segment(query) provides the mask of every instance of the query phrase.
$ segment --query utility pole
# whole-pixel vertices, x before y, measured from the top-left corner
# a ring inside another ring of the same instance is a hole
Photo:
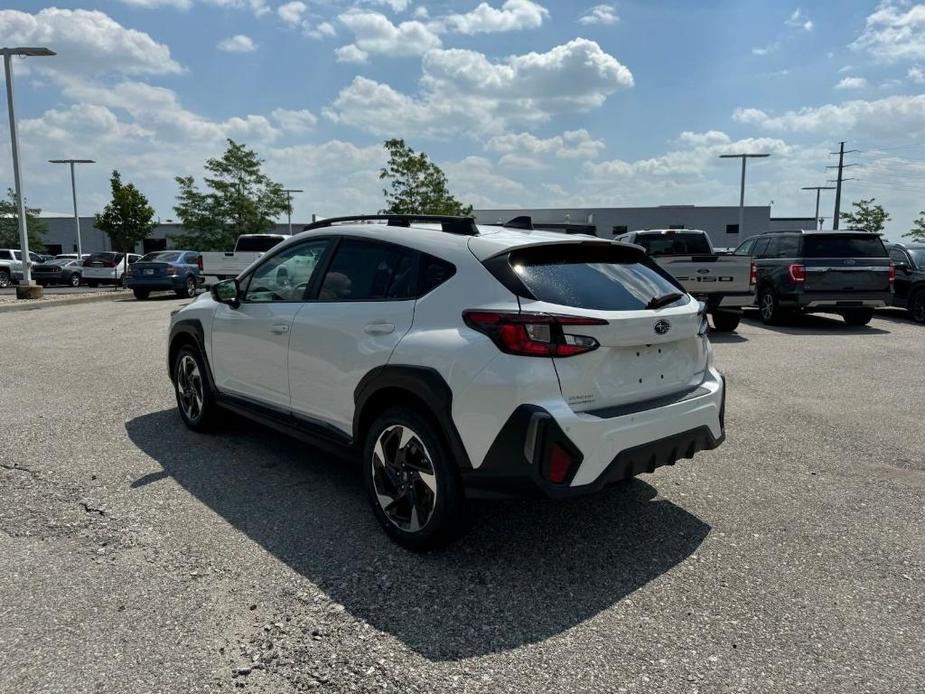
[[[842,141],[838,152],[829,153],[832,155],[839,154],[839,162],[837,166],[828,166],[827,169],[837,169],[836,190],[833,224],[833,230],[839,230],[841,191],[843,180],[843,169],[856,164],[844,164],[844,154],[855,152],[859,150],[844,150],[845,142]]]
[[[282,189],[287,195],[287,211],[288,233],[291,237],[292,233],[292,229],[291,216],[292,211],[291,194],[294,193],[300,193],[305,191],[299,189]]]
[[[43,291],[32,282],[31,273],[31,261],[29,253],[26,212],[22,187],[22,180],[14,102],[13,87],[12,56],[54,56],[55,52],[43,47],[17,47],[0,49],[0,54],[4,59],[4,65],[11,141],[14,182],[16,197],[23,270],[23,282],[25,286],[22,291],[17,287],[17,298],[41,298]]]
[[[95,160],[83,159],[57,159],[55,160],[49,160],[49,163],[64,163],[69,164],[70,168],[73,206],[76,238],[78,260],[82,260],[82,248],[80,226],[77,205],[75,174],[74,164],[86,164],[95,163]]]
[[[739,214],[738,231],[740,239],[744,229],[744,211],[745,189],[746,162],[748,158],[767,158],[771,154],[763,153],[743,153],[739,154],[730,154],[718,155],[722,158],[741,158],[741,176],[740,191]]]
[[[810,186],[806,187],[803,187],[802,190],[816,190],[815,216],[814,217],[817,229],[820,229],[820,219],[819,215],[820,203],[820,194],[821,190],[832,190],[836,188],[830,186]]]

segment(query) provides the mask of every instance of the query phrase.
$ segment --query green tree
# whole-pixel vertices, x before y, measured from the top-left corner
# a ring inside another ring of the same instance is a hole
[[[123,184],[118,170],[113,170],[110,181],[112,198],[101,213],[95,215],[95,227],[109,235],[113,248],[125,252],[133,252],[138,242],[148,237],[156,226],[154,220],[155,212],[144,195],[131,183]]]
[[[416,153],[401,139],[390,139],[383,144],[389,155],[389,160],[386,166],[380,170],[380,179],[389,182],[389,187],[383,190],[387,206],[383,212],[391,214],[428,214],[469,216],[472,211],[472,205],[465,206],[449,193],[445,173],[423,153]]]
[[[203,179],[208,190],[204,192],[198,188],[192,176],[176,178],[179,188],[175,212],[186,233],[170,236],[174,243],[201,251],[226,250],[233,247],[237,236],[243,233],[265,233],[273,230],[275,218],[288,210],[288,201],[282,185],[271,180],[261,170],[262,161],[254,151],[229,139],[226,150],[220,158],[210,158],[205,165],[207,176]]]
[[[9,188],[5,199],[0,199],[0,247],[7,248],[20,248],[20,242],[18,226],[18,212],[15,192]],[[41,214],[40,208],[30,208],[26,206],[26,218],[29,246],[31,251],[36,252],[44,251],[45,247],[43,238],[47,228],[44,222],[37,217]]]
[[[851,203],[856,210],[852,212],[842,212],[840,218],[849,224],[849,228],[859,229],[882,235],[886,222],[891,220],[891,215],[879,204],[875,204],[875,198],[863,200]]]
[[[904,237],[908,237],[913,239],[914,241],[925,242],[925,211],[921,211],[918,218],[913,223],[913,228],[907,233],[902,235]]]

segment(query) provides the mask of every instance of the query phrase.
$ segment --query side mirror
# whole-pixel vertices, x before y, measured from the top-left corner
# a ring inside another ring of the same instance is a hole
[[[211,287],[211,295],[215,301],[226,304],[236,309],[240,304],[239,295],[240,291],[237,278],[220,281]]]

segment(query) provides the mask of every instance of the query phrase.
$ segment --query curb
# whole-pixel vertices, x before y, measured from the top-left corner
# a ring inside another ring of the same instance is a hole
[[[22,300],[16,303],[0,304],[0,313],[21,311],[38,310],[58,306],[99,302],[106,301],[114,301],[121,298],[125,298],[126,295],[131,296],[128,292],[114,292],[110,294],[97,294],[86,296],[68,297],[60,299],[39,300],[39,301]]]

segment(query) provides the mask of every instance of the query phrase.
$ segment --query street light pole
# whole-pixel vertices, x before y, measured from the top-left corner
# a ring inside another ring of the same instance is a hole
[[[282,189],[287,195],[287,211],[288,233],[291,237],[292,232],[291,211],[292,213],[291,194],[294,193],[298,193],[305,192],[301,189]]]
[[[719,155],[720,158],[741,158],[741,172],[740,193],[739,214],[738,233],[741,234],[744,230],[744,210],[745,190],[746,160],[749,158],[767,158],[771,154],[763,153],[743,153],[739,154],[729,154]]]
[[[49,163],[56,163],[69,164],[70,170],[73,205],[78,260],[82,259],[82,248],[80,226],[77,205],[75,174],[75,164],[86,164],[95,163],[95,160],[83,159],[58,159],[54,160],[49,160]]]
[[[816,190],[815,218],[816,228],[819,229],[820,227],[819,208],[820,210],[820,196],[821,190],[831,190],[836,189],[832,186],[811,186],[807,187],[803,187],[802,190]]]
[[[56,54],[47,48],[35,47],[0,48],[0,55],[3,55],[10,127],[10,132],[15,191],[17,202],[18,225],[21,247],[23,271],[23,282],[27,287],[34,286],[31,277],[31,264],[28,243],[28,234],[25,205],[22,187],[22,179],[14,103],[12,66],[11,62],[13,55],[24,56],[51,56]],[[42,293],[40,289],[30,291],[33,297],[40,297]],[[17,290],[17,296],[25,298],[28,294],[21,294]]]

